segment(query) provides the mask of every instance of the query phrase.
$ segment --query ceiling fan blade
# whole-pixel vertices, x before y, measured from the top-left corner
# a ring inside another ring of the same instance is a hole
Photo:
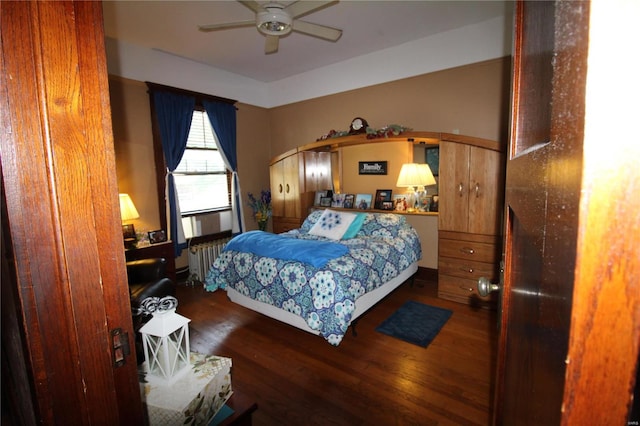
[[[321,25],[298,20],[293,21],[293,31],[299,32],[308,35],[331,41],[335,42],[340,38],[342,34],[342,30],[337,29]]]
[[[252,0],[236,0],[240,3],[254,12],[258,12],[264,10],[262,6],[256,1]]]
[[[332,5],[338,3],[338,0],[326,0],[322,1],[298,1],[290,4],[284,9],[294,18],[300,17]]]
[[[265,54],[270,54],[275,53],[278,51],[279,43],[279,36],[269,35],[266,36],[265,47]]]
[[[225,23],[216,24],[200,25],[199,24],[198,29],[203,32],[207,32],[225,29],[251,26],[255,26],[255,20],[250,20],[246,21],[242,21]]]

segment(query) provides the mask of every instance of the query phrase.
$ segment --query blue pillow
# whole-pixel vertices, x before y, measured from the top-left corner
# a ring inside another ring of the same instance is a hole
[[[366,215],[362,213],[358,213],[356,217],[350,225],[342,237],[342,239],[350,239],[355,237],[360,230],[364,222]]]

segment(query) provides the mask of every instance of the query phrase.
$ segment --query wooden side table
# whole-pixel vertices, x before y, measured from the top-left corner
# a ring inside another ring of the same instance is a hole
[[[157,244],[153,244],[149,246],[125,250],[126,261],[154,258],[165,258],[167,261],[167,276],[175,282],[176,282],[176,277],[175,258],[173,246],[173,241],[167,241]]]
[[[231,416],[222,421],[219,426],[252,426],[252,414],[257,410],[258,406],[255,402],[236,390],[234,390],[233,394],[226,403],[234,412]]]

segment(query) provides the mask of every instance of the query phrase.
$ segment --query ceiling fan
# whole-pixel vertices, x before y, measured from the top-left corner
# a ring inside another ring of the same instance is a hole
[[[292,31],[334,42],[341,38],[342,30],[299,20],[298,18],[335,4],[338,0],[312,1],[297,1],[285,6],[276,2],[271,2],[263,5],[253,0],[236,0],[241,4],[255,12],[256,16],[254,20],[250,20],[217,24],[199,25],[199,30],[205,32],[256,25],[259,32],[266,36],[265,49],[265,55],[277,52],[279,44],[279,38],[288,34]]]

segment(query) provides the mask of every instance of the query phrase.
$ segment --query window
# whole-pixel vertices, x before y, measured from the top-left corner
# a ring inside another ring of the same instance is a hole
[[[212,129],[209,119],[205,111],[196,110],[193,114],[192,122],[187,142],[186,149],[179,165],[174,172],[174,175],[182,217],[210,211],[230,208],[230,186],[229,177],[222,156],[217,148],[215,134]]]

